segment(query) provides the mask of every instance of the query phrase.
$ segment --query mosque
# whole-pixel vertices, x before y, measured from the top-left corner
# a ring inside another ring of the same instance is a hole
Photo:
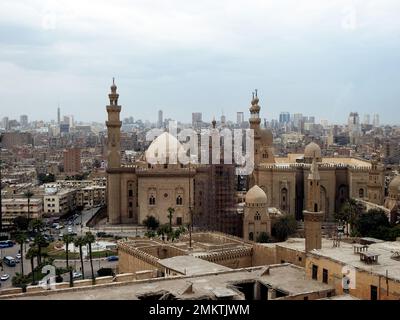
[[[273,135],[269,129],[261,128],[260,107],[257,92],[253,95],[250,110],[250,128],[254,130],[254,169],[248,180],[248,191],[241,211],[237,209],[238,201],[236,189],[237,179],[233,165],[217,164],[203,165],[197,164],[187,165],[179,164],[149,164],[144,158],[133,164],[121,164],[120,137],[120,116],[121,107],[118,103],[117,85],[113,82],[109,96],[110,103],[107,107],[108,119],[106,123],[108,131],[107,154],[108,160],[107,174],[108,184],[108,224],[140,224],[148,216],[154,216],[162,223],[168,223],[168,208],[174,208],[172,221],[174,225],[197,224],[205,229],[219,231],[242,236],[244,232],[248,238],[250,232],[254,238],[258,232],[270,231],[270,219],[268,215],[268,208],[275,208],[281,212],[292,215],[298,220],[304,220],[304,214],[311,189],[308,178],[312,169],[317,170],[319,182],[318,207],[322,221],[333,221],[333,215],[348,198],[361,199],[379,205],[384,205],[384,170],[376,158],[371,161],[350,157],[324,157],[319,145],[313,141],[305,147],[303,154],[289,154],[285,157],[275,157],[273,147]],[[184,152],[181,143],[168,132],[164,132],[153,141],[148,151],[164,150],[168,153],[173,152],[177,153]],[[254,218],[243,224],[246,216]]]

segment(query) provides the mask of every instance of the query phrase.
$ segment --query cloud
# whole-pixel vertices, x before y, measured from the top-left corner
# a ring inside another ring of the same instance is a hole
[[[310,0],[301,1],[287,0],[277,1],[265,0],[243,1],[236,0],[170,1],[165,0],[105,1],[2,0],[0,4],[0,63],[8,80],[0,79],[1,93],[24,90],[24,96],[8,100],[16,117],[26,103],[37,102],[43,110],[37,115],[45,118],[51,112],[56,100],[68,101],[68,113],[76,112],[75,118],[92,119],[91,114],[78,107],[84,100],[91,109],[105,104],[110,77],[116,76],[126,103],[124,111],[134,113],[135,117],[151,117],[156,115],[156,106],[163,106],[178,120],[189,120],[191,110],[203,110],[208,117],[223,108],[233,120],[233,112],[247,109],[249,92],[255,87],[263,88],[268,102],[268,117],[275,116],[282,108],[293,112],[305,108],[304,113],[315,113],[325,118],[321,105],[334,105],[336,92],[353,83],[355,88],[348,95],[349,108],[373,110],[374,106],[368,99],[377,87],[392,99],[381,97],[390,111],[396,104],[399,76],[393,74],[398,45],[400,3],[396,0],[334,0],[330,1]],[[103,122],[105,115],[104,110],[96,109],[96,119]],[[370,78],[371,73],[381,81],[376,85]],[[46,87],[46,96],[41,93],[42,87]],[[367,83],[376,88],[368,88],[362,83]],[[1,114],[10,111],[1,107]],[[13,89],[11,83],[19,84]],[[374,97],[381,95],[376,91]]]

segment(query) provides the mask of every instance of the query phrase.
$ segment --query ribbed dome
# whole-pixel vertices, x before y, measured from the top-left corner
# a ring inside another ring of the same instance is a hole
[[[389,185],[389,193],[396,195],[400,193],[400,175],[396,175],[392,180]]]
[[[321,149],[318,144],[314,143],[316,142],[311,142],[305,147],[304,154],[304,158],[312,158],[316,157],[317,158],[321,158]]]
[[[159,163],[164,164],[163,159],[166,159],[169,163],[168,159],[176,159],[179,163],[179,158],[185,154],[185,151],[181,143],[173,136],[169,132],[164,132],[153,141],[149,147],[146,152],[146,160],[151,163]]]
[[[265,193],[258,185],[254,185],[253,187],[249,189],[247,193],[246,192],[245,201],[246,203],[255,204],[266,204],[267,202],[267,197]]]
[[[264,145],[270,145],[270,147],[273,143],[273,135],[271,131],[272,130],[266,129],[261,129],[260,132],[261,140],[261,144]]]

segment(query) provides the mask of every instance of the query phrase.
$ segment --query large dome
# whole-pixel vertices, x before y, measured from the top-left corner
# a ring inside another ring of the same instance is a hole
[[[262,145],[267,145],[271,146],[273,143],[273,135],[271,131],[272,130],[266,129],[261,129],[260,131],[261,141]]]
[[[265,193],[258,185],[255,185],[251,188],[250,188],[246,194],[245,198],[245,202],[248,204],[266,204],[267,202],[267,197]]]
[[[180,158],[185,155],[185,151],[181,143],[173,136],[169,132],[164,132],[154,140],[146,151],[146,161],[153,164],[157,163],[161,164],[170,163],[178,163]]]
[[[393,194],[395,195],[400,194],[400,175],[396,175],[392,180],[389,185],[389,193]]]
[[[304,158],[321,158],[321,149],[318,144],[314,143],[316,142],[311,142],[305,147],[304,154]]]

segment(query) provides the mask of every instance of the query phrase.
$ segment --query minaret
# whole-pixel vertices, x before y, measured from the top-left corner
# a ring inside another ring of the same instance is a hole
[[[117,86],[116,86],[113,77],[113,83],[111,87],[111,93],[109,94],[110,104],[106,107],[108,115],[108,120],[106,123],[108,135],[107,144],[107,174],[108,182],[107,186],[108,190],[108,222],[112,224],[117,224],[121,223],[121,212],[120,207],[121,203],[120,198],[120,174],[119,169],[121,164],[120,147],[120,131],[121,125],[120,116],[121,106],[118,105],[118,100],[119,94],[117,94]]]
[[[304,220],[305,240],[305,247],[306,253],[314,249],[320,249],[322,245],[321,227],[321,223],[323,219],[323,212],[320,211],[321,202],[320,199],[320,177],[318,169],[318,165],[315,157],[314,156],[311,166],[307,181],[308,187],[307,193],[306,210],[303,211]]]
[[[259,114],[260,110],[260,106],[258,104],[259,101],[257,93],[257,89],[256,88],[254,93],[253,91],[253,97],[251,102],[250,113],[251,115],[249,120],[250,124],[250,129],[254,129],[254,167],[256,168],[259,164],[261,160],[261,154],[260,150],[261,146],[260,125],[261,121]]]
[[[359,197],[363,196],[368,198],[368,201],[379,205],[383,204],[384,196],[383,198],[384,192],[384,180],[383,167],[379,163],[379,157],[376,152],[372,153],[371,168],[369,171],[369,178],[367,186],[368,190],[367,194],[364,189],[362,196],[359,189]]]
[[[113,77],[113,83],[111,87],[111,93],[108,95],[111,103],[107,106],[108,120],[106,124],[108,132],[108,141],[107,145],[108,149],[108,168],[116,168],[120,167],[120,131],[121,125],[120,116],[121,106],[118,105],[118,100],[119,94],[115,91],[117,91],[117,86],[116,86]]]

